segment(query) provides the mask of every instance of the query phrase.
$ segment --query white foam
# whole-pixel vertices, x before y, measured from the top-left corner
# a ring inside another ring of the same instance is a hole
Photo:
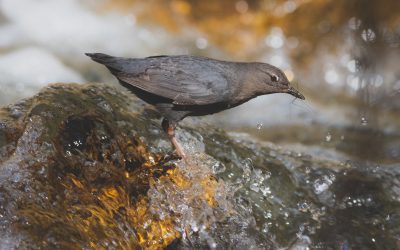
[[[151,48],[161,48],[163,32],[145,32],[146,29],[135,26],[134,17],[119,15],[109,12],[102,14],[97,13],[80,1],[74,0],[63,1],[59,0],[2,0],[0,3],[0,10],[8,21],[8,28],[0,28],[0,37],[9,37],[6,39],[0,39],[0,44],[7,45],[13,45],[36,44],[69,56],[74,55],[80,55],[84,58],[83,53],[100,51],[105,52],[112,52],[115,54],[131,53],[140,54],[148,54]],[[127,22],[127,17],[131,20],[131,22]],[[144,32],[149,35],[143,37]]]
[[[0,75],[2,76],[0,79],[0,88],[2,95],[0,102],[1,105],[11,101],[15,101],[16,97],[27,97],[37,92],[37,90],[51,82],[82,82],[83,80],[80,74],[69,68],[59,61],[59,59],[47,51],[36,47],[27,47],[11,52],[0,57]]]

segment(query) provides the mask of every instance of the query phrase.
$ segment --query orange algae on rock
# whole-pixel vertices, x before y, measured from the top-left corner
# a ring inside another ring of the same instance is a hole
[[[7,213],[14,218],[5,224],[14,235],[21,235],[20,239],[13,239],[13,244],[21,248],[72,249],[82,248],[95,249],[164,249],[180,238],[186,238],[195,233],[199,226],[209,227],[215,220],[214,215],[218,207],[224,199],[216,199],[217,190],[223,190],[223,182],[217,182],[205,161],[206,156],[196,155],[188,163],[174,159],[167,154],[171,149],[157,146],[168,141],[158,124],[158,118],[149,110],[144,109],[133,97],[117,92],[112,88],[98,84],[94,85],[58,84],[49,87],[34,97],[0,110],[0,134],[8,140],[3,142],[0,161],[0,168],[5,176],[2,186]],[[224,210],[218,214],[230,214]]]

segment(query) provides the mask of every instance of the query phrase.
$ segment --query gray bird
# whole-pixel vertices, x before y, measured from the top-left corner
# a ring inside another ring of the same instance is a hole
[[[266,63],[250,62],[236,62],[222,61],[204,57],[186,55],[174,56],[155,56],[143,58],[129,58],[115,57],[99,53],[86,53],[91,59],[106,66],[114,76],[118,79],[120,83],[146,102],[155,106],[164,118],[162,122],[162,127],[175,147],[178,155],[184,158],[185,154],[182,147],[175,138],[175,128],[178,122],[187,116],[201,116],[216,113],[239,105],[260,95],[276,93],[287,93],[304,100],[304,96],[290,85],[288,79],[280,69]]]

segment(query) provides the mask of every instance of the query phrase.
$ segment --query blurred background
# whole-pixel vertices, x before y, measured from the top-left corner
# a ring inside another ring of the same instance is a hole
[[[218,1],[186,0],[0,0],[0,106],[4,106],[35,94],[48,84],[58,82],[75,83],[103,82],[125,91],[105,68],[86,57],[84,52],[103,52],[114,56],[139,57],[167,54],[188,54],[205,56],[223,60],[266,62],[281,68],[295,87],[307,97],[304,102],[284,93],[259,97],[233,109],[205,117],[184,119],[186,124],[202,127],[205,123],[219,127],[231,134],[235,144],[213,134],[212,138],[201,137],[226,164],[208,166],[225,186],[240,184],[234,191],[221,189],[220,194],[229,194],[228,204],[232,204],[241,217],[224,228],[215,227],[208,231],[208,238],[229,242],[239,249],[241,245],[264,248],[267,241],[282,249],[400,249],[400,21],[400,0],[222,0]],[[181,207],[187,207],[187,203],[182,203],[181,192],[176,192],[171,197],[154,203],[153,208],[166,207],[163,202],[174,202]],[[19,187],[12,197],[28,197],[33,201],[22,177],[22,182],[14,181],[9,187]],[[263,150],[248,146],[248,140],[241,141],[242,136],[264,145]],[[1,215],[3,228],[10,232],[7,220],[14,224],[17,219]],[[7,192],[3,190],[1,196],[4,204]],[[27,227],[27,221],[22,219],[21,229]],[[7,184],[15,179],[4,175]],[[11,163],[3,172],[16,168]],[[46,234],[50,243],[55,239]],[[252,239],[263,244],[253,244]]]
[[[295,100],[292,96],[281,94],[259,97],[237,108],[202,119],[232,132],[240,133],[244,132],[261,141],[269,141],[308,152],[312,151],[338,159],[353,159],[375,163],[379,165],[400,163],[400,2],[396,0],[371,1],[363,0],[248,0],[230,1],[170,0],[166,1],[104,0],[0,0],[0,105],[6,105],[34,94],[49,83],[60,82],[104,82],[118,85],[116,80],[101,66],[84,57],[84,52],[104,52],[115,56],[140,57],[163,54],[189,54],[206,56],[222,60],[255,61],[270,63],[284,70],[289,79],[306,97],[306,101]]]

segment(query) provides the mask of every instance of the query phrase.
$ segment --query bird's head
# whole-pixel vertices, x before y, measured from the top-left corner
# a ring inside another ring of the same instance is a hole
[[[262,94],[281,93],[286,93],[290,94],[299,99],[305,100],[305,98],[300,92],[290,85],[290,83],[285,74],[278,68],[268,64],[264,63],[257,63],[255,75],[257,79],[256,81],[258,86],[261,90]]]

